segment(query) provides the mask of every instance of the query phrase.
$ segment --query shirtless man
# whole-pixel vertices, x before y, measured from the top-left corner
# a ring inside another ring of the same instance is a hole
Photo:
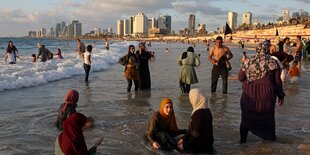
[[[80,58],[83,57],[83,53],[85,52],[85,44],[84,43],[79,40],[81,39],[77,39],[78,43],[77,45],[77,49],[76,52],[78,53],[78,57]]]
[[[229,48],[223,45],[223,39],[220,35],[216,38],[215,45],[210,49],[210,53],[208,58],[209,60],[213,65],[211,79],[211,91],[214,92],[216,91],[218,79],[220,75],[221,75],[223,83],[223,88],[222,92],[223,94],[227,94],[227,86],[228,72],[226,64],[226,61],[230,60],[233,56]],[[225,56],[228,55],[228,58]]]

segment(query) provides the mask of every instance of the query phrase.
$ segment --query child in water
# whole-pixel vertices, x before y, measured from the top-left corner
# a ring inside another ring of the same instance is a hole
[[[32,54],[32,63],[35,63],[36,61],[36,55],[34,54]]]
[[[297,84],[298,82],[298,80],[300,76],[300,71],[297,66],[298,62],[296,61],[295,60],[292,64],[292,67],[290,67],[289,72],[290,78],[290,82],[293,84]]]

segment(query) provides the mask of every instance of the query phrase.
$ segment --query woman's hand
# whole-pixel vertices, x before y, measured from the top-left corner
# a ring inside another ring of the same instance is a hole
[[[158,149],[160,148],[160,146],[157,142],[153,142],[152,145],[153,148]]]
[[[178,150],[183,151],[184,150],[183,143],[183,139],[180,139],[177,144],[177,146]]]
[[[278,105],[281,106],[284,104],[284,99],[278,99]]]
[[[95,147],[98,147],[101,143],[102,145],[103,139],[103,138],[101,138],[97,140],[95,144]]]

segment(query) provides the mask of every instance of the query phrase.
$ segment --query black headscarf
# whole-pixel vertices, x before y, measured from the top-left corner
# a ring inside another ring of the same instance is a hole
[[[189,48],[188,46],[187,52],[182,52],[184,53],[182,54],[181,59],[185,59],[187,57],[187,53],[188,52],[193,52],[194,54],[194,49],[191,45]]]

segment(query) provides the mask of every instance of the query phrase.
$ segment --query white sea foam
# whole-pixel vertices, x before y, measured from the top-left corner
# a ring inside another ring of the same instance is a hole
[[[83,60],[77,58],[74,48],[73,48],[68,51],[63,52],[64,59],[58,60],[55,58],[47,62],[43,63],[41,62],[31,63],[31,53],[26,56],[22,56],[22,60],[18,60],[16,64],[13,65],[0,63],[0,92],[9,89],[16,89],[24,87],[29,87],[36,86],[52,81],[59,80],[77,75],[81,75],[85,74],[83,67]],[[120,56],[127,52],[128,45],[134,42],[116,42],[111,45],[110,50],[105,50],[102,45],[98,45],[93,49],[91,58],[92,62],[91,72],[103,71],[109,68],[116,63]],[[34,51],[38,49],[33,49]]]

